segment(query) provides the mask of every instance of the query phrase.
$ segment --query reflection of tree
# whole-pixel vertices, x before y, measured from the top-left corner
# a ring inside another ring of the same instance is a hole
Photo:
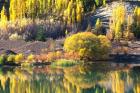
[[[135,93],[140,93],[140,68],[138,67],[134,67],[129,73],[131,78],[132,78],[134,86],[133,88],[134,92]]]
[[[107,93],[105,88],[100,87],[102,86],[96,85],[95,87],[84,90],[83,89],[83,93]]]
[[[16,68],[16,69],[8,67],[4,68],[1,68],[0,72],[1,70],[0,77],[0,93],[20,93],[19,90],[21,90],[25,89],[25,90],[27,89],[23,87],[27,86],[26,87],[28,86],[27,81],[30,81],[31,79],[31,74],[32,74],[30,70],[26,71],[28,70],[25,70],[21,69],[23,70]],[[22,92],[25,93],[25,92],[26,91]]]
[[[21,68],[9,69],[8,71],[2,68],[1,67],[0,74],[0,93],[126,93],[140,93],[140,70],[138,69],[133,69],[130,71],[123,70],[125,71],[120,70],[114,71],[114,68],[112,71],[110,65],[106,64],[101,64],[97,63],[99,64],[92,64],[86,65],[88,64],[80,65],[76,66],[62,69],[52,68],[46,67],[48,68],[35,68],[36,70],[30,69],[32,68],[26,69]],[[134,84],[134,88],[132,88],[132,82]],[[127,85],[131,85],[129,89]]]
[[[128,88],[127,85],[131,85],[132,83],[131,79],[128,73],[129,71],[124,70],[124,71],[111,67],[111,65],[107,64],[95,64],[85,65],[84,63],[84,66],[80,66],[70,69],[68,69],[64,70],[65,74],[64,75],[65,79],[72,84],[75,85],[77,90],[80,90],[80,92],[74,92],[77,93],[95,93],[107,93],[105,92],[114,93],[124,93],[126,92],[125,88]],[[131,88],[129,89],[130,93],[133,93],[133,91]],[[110,86],[108,86],[107,88],[108,82]],[[140,93],[140,92],[136,92],[136,93]]]
[[[121,75],[122,75],[120,72],[116,71],[112,72],[111,74],[112,88],[113,93],[125,93],[125,84],[124,80],[121,79]]]
[[[134,83],[140,83],[140,68],[138,67],[134,67],[129,73],[131,78],[132,78]]]
[[[2,69],[1,71],[0,78],[0,93],[67,93],[64,86],[63,81],[63,75],[60,75],[56,73],[56,72],[52,70],[53,71],[49,71],[48,75],[47,73],[38,73],[32,72],[33,70],[29,68],[30,69],[16,68],[15,68],[11,74],[10,70],[5,72],[7,72],[8,73],[4,74]]]
[[[51,74],[56,75],[54,74],[58,75],[57,74],[63,75],[63,70],[58,68],[51,68],[48,66],[44,66],[46,67],[42,67],[40,68],[36,67],[32,70],[36,73],[50,74],[51,76]]]
[[[1,80],[0,89],[0,93],[10,93],[10,89],[9,85],[10,83],[10,79],[7,79],[5,83],[3,84],[5,85],[2,85],[2,81]]]
[[[64,70],[65,73],[64,76],[67,80],[78,87],[85,89],[87,88],[91,88],[93,87],[99,82],[106,79],[107,77],[107,73],[105,73],[101,71],[94,70],[94,63],[93,65],[81,66],[76,66],[75,68],[69,69]]]

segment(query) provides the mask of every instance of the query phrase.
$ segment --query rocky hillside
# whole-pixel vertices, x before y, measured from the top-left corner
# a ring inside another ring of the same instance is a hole
[[[54,40],[49,40],[45,42],[38,41],[30,42],[26,42],[22,40],[20,41],[16,41],[4,40],[0,40],[0,54],[6,53],[4,52],[8,50],[15,52],[16,53],[22,53],[26,55],[31,54],[35,54],[46,53],[50,51],[54,51],[57,50],[62,49],[62,44],[63,40],[59,40],[53,41]]]
[[[106,29],[107,31],[109,24],[109,18],[111,17],[113,9],[112,11],[112,9],[118,6],[123,4],[123,6],[124,4],[128,14],[132,12],[133,12],[134,7],[138,6],[140,2],[139,3],[133,2],[123,2],[123,3],[118,1],[114,1],[114,2],[109,3],[105,6],[102,6],[95,10],[97,11],[88,18],[90,19],[88,19],[92,27],[94,27],[95,24],[97,19],[100,18],[102,21],[103,25]]]

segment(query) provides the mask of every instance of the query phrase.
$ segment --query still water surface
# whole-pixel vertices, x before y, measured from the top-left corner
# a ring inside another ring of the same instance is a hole
[[[132,65],[128,64],[118,64],[112,63],[114,64],[106,63],[99,63],[97,64],[93,63],[95,64],[83,64],[71,67],[63,68],[55,68],[50,66],[34,67],[29,68],[13,67],[4,67],[0,69],[0,93],[140,93],[140,67],[136,67]]]

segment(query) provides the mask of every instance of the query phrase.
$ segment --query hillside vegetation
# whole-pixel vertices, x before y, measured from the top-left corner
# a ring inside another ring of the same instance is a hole
[[[2,2],[1,3],[1,12],[0,31],[0,39],[11,39],[9,40],[15,39],[34,40],[38,40],[45,41],[46,38],[52,38],[56,39],[57,38],[64,37],[66,33],[66,29],[69,33],[69,31],[77,31],[80,27],[83,22],[84,18],[84,16],[86,13],[91,11],[97,7],[106,3],[106,0],[6,0]]]

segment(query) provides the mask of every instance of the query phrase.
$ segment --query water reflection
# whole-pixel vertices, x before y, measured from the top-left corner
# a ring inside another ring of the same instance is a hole
[[[115,64],[101,63],[97,64],[93,63],[95,64],[83,64],[72,67],[66,68],[53,68],[49,66],[39,67],[26,68],[12,67],[4,67],[0,69],[0,93],[140,93],[140,67],[134,67],[130,65],[124,64]]]

